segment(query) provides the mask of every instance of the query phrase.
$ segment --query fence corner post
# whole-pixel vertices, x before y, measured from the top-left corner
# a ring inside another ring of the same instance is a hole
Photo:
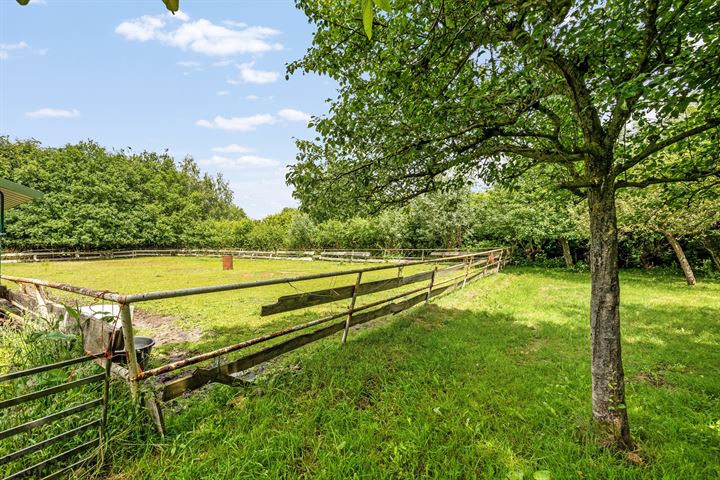
[[[135,402],[138,400],[138,374],[139,372],[135,347],[131,310],[129,304],[120,304],[120,310],[124,342],[127,359],[128,370],[130,382],[130,386],[132,397]]]

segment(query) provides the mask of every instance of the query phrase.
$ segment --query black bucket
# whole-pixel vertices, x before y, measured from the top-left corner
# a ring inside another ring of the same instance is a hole
[[[148,366],[149,361],[152,348],[155,344],[155,340],[150,337],[137,336],[133,338],[136,352],[136,356],[138,364],[141,370],[146,370]],[[124,360],[119,363],[125,363]]]

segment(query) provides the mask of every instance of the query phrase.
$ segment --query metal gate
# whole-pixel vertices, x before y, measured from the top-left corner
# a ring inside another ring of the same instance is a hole
[[[0,459],[0,476],[5,475],[4,480],[28,478],[56,479],[70,474],[73,470],[96,460],[104,447],[106,439],[110,371],[112,362],[111,356],[101,353],[67,360],[0,376],[0,389],[12,388],[9,383],[21,379],[27,385],[47,372],[56,371],[104,358],[104,367],[98,366],[97,372],[78,379],[73,379],[74,372],[65,371],[65,382],[0,401],[0,416],[4,424],[12,424],[13,410],[27,406],[31,402],[42,402],[61,392],[75,391],[74,397],[58,411],[50,412],[41,409],[41,416],[18,424],[0,431],[0,447],[10,445],[16,448],[14,442],[24,446],[8,453],[9,448],[0,449],[3,455]],[[96,392],[90,387],[83,387],[100,384],[100,391]],[[28,461],[29,456],[37,453],[39,458]],[[87,437],[78,445],[78,439],[82,436]],[[88,431],[96,431],[88,440]],[[42,455],[48,448],[53,452]],[[61,428],[57,425],[65,419]],[[92,391],[85,392],[79,389]]]

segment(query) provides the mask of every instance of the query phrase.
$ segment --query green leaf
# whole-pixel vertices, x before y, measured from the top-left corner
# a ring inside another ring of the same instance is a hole
[[[174,14],[179,10],[179,0],[163,0],[163,2],[168,10]]]
[[[30,0],[17,0],[17,2],[21,5],[26,6],[24,5],[28,5]]]
[[[372,0],[363,0],[363,21],[364,29],[368,39],[372,39],[372,29],[373,19],[374,13],[372,5]]]
[[[79,320],[81,315],[80,312],[76,309],[68,305],[64,304],[63,305],[64,307],[71,318],[75,320]]]
[[[379,8],[387,12],[391,12],[391,6],[389,0],[374,0],[375,5]]]

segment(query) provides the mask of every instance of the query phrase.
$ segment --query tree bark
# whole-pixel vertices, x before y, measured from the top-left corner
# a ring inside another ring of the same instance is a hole
[[[687,281],[688,285],[693,286],[697,284],[693,271],[681,246],[672,233],[668,231],[661,230],[661,231],[673,249],[678,259],[679,263]]]
[[[574,265],[574,263],[569,244],[568,240],[565,238],[561,238],[560,240],[561,246],[562,244],[563,255],[567,268],[572,268]]]
[[[592,281],[590,315],[591,339],[592,409],[594,418],[605,431],[610,434],[612,443],[619,448],[633,448],[633,443],[631,439],[625,401],[624,372],[622,363],[619,306],[620,301],[617,224],[614,186],[608,170],[597,176],[600,184],[588,190],[591,242],[590,251],[591,277]]]

